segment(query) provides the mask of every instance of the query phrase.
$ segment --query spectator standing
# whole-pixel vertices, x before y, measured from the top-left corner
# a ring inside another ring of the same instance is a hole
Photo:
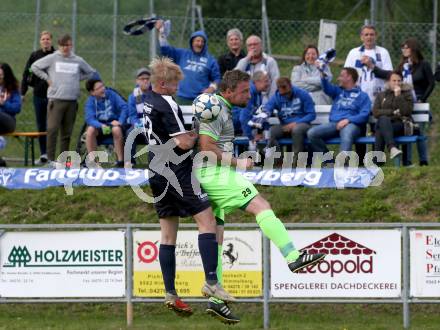
[[[127,104],[119,94],[112,90],[105,87],[104,83],[100,80],[91,79],[87,81],[86,88],[90,95],[86,102],[84,107],[85,113],[85,119],[88,126],[86,133],[86,144],[90,160],[94,161],[95,157],[94,153],[97,148],[97,139],[111,134],[113,138],[115,150],[117,157],[116,167],[124,167],[123,157],[124,141],[123,126],[127,119],[128,115],[128,108]]]
[[[16,127],[16,121],[15,116],[20,112],[21,108],[21,98],[20,96],[18,82],[9,64],[5,63],[0,63],[0,134],[10,133],[14,131]],[[0,167],[6,167],[6,162],[0,157]]]
[[[41,79],[36,75],[32,73],[31,66],[34,62],[42,58],[55,52],[55,50],[52,45],[52,34],[47,31],[42,31],[40,35],[40,49],[32,52],[25,66],[21,84],[21,95],[23,101],[29,86],[33,87],[33,103],[35,112],[37,128],[38,132],[46,132],[47,128],[47,107],[48,103],[47,94],[48,85],[46,81]],[[40,157],[35,164],[39,165],[47,162],[46,144],[47,136],[39,136]]]
[[[247,56],[241,59],[237,64],[236,69],[240,70],[247,73],[251,76],[257,71],[262,71],[268,74],[271,84],[271,86],[268,93],[265,93],[263,103],[266,103],[268,99],[275,94],[277,88],[276,85],[276,81],[280,75],[279,69],[276,60],[272,57],[263,52],[262,43],[261,38],[255,35],[252,35],[247,38],[246,42],[247,52]]]
[[[189,41],[189,49],[177,48],[169,45],[164,28],[163,21],[159,20],[155,26],[159,31],[159,39],[161,55],[171,58],[175,63],[179,65],[183,72],[185,78],[179,84],[177,92],[177,103],[183,105],[187,105],[191,104],[195,97],[202,93],[214,93],[221,79],[219,68],[217,61],[208,51],[208,39],[204,31],[197,31],[192,34]]]
[[[47,123],[47,153],[49,161],[55,161],[58,131],[60,131],[60,153],[69,150],[70,140],[76,117],[78,105],[77,101],[80,95],[80,81],[91,78],[97,72],[86,61],[72,52],[73,45],[71,35],[65,34],[58,39],[59,50],[34,62],[31,66],[32,72],[48,83],[47,98],[48,96]]]
[[[315,64],[319,56],[319,52],[316,46],[312,45],[308,45],[304,50],[302,57],[302,64],[295,66],[292,71],[291,78],[292,85],[305,90],[309,92],[316,106],[317,105],[327,105],[331,104],[331,99],[323,92],[321,84],[321,74]],[[326,74],[329,78],[328,78],[331,82],[332,76],[329,66],[327,64],[324,69]]]
[[[239,60],[245,57],[246,55],[242,48],[243,39],[243,35],[241,31],[237,28],[233,28],[228,31],[226,37],[226,41],[229,51],[229,52],[225,54],[218,57],[218,61],[221,77],[227,71],[233,70],[236,66]]]

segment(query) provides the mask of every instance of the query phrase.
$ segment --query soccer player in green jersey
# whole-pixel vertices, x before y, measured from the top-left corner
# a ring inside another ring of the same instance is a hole
[[[218,280],[222,282],[222,249],[225,215],[240,209],[255,215],[256,221],[264,234],[277,246],[284,257],[289,268],[294,273],[306,267],[317,263],[324,258],[326,254],[313,254],[301,253],[295,247],[284,225],[274,213],[268,201],[260,195],[254,185],[240,174],[236,172],[235,168],[250,169],[254,166],[251,158],[236,158],[232,155],[234,134],[231,110],[233,106],[245,107],[250,97],[250,75],[236,69],[225,73],[219,87],[220,92],[218,97],[223,105],[221,112],[215,120],[208,122],[199,122],[199,148],[201,152],[195,160],[195,167],[196,175],[203,189],[207,193],[217,220],[217,240],[219,244],[217,274]],[[233,315],[226,302],[210,297],[208,304],[207,312],[225,323],[237,323],[241,320]],[[203,155],[210,155],[211,162],[206,164],[196,160],[203,159]]]

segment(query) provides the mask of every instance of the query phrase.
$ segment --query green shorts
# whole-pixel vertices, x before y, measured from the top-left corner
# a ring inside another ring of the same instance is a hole
[[[196,177],[200,182],[203,189],[208,195],[215,216],[224,222],[225,215],[230,213],[237,209],[246,207],[249,202],[258,194],[258,192],[254,185],[240,174],[236,172],[233,168],[224,166],[210,166],[196,169]]]

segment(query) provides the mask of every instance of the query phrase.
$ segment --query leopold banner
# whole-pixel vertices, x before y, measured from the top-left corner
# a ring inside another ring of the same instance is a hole
[[[262,295],[262,257],[261,234],[258,230],[242,231],[230,231],[226,230],[225,234],[222,257],[223,261],[223,269],[224,287],[233,295],[237,297],[256,297]],[[133,295],[140,297],[163,297],[165,293],[159,261],[160,231],[133,231],[134,273]],[[201,291],[204,281],[204,274],[198,246],[198,231],[182,231],[178,233],[176,248],[176,261],[177,265],[176,278],[176,288],[180,296],[201,297]]]
[[[303,269],[300,273],[294,274],[289,271],[286,262],[277,248],[272,243],[271,248],[271,292],[273,297],[399,297],[401,293],[401,235],[400,230],[339,230],[335,231],[321,230],[297,230],[289,232],[296,247],[301,251],[306,251],[310,253],[324,253],[328,254],[324,261],[317,265]]]
[[[410,295],[414,297],[440,297],[440,230],[410,230]]]
[[[6,232],[0,238],[0,297],[121,297],[125,295],[125,239],[123,231],[78,231],[76,232]]]

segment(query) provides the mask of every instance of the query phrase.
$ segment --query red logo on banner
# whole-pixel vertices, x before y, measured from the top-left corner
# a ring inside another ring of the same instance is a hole
[[[332,277],[340,273],[356,274],[357,273],[373,273],[373,255],[377,253],[371,249],[360,244],[337,233],[333,233],[301,249],[301,251],[305,251],[309,254],[323,253],[334,256],[335,258],[323,260],[320,264],[304,268],[304,269],[298,273],[328,273]],[[335,256],[353,256],[348,259],[342,258],[342,260]]]
[[[147,242],[138,243],[138,245],[137,254],[140,261],[144,263],[149,263],[153,262],[157,259],[158,255],[158,249],[156,244],[157,242],[154,243],[150,241],[145,241]]]

